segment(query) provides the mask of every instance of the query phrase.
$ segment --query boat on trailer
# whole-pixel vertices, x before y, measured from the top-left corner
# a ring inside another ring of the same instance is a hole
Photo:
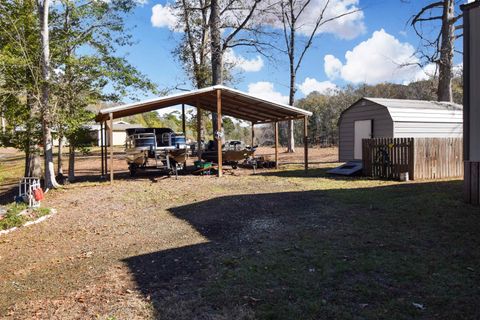
[[[231,140],[222,145],[222,163],[225,165],[230,165],[235,170],[238,166],[239,162],[243,162],[254,155],[257,146],[249,146],[245,145],[242,141],[235,140]],[[218,163],[218,155],[216,143],[214,141],[210,141],[207,147],[207,150],[202,152],[201,156],[202,160]]]
[[[165,172],[169,175],[173,173],[178,174],[178,170],[184,169],[184,164],[188,157],[188,147],[186,143],[186,139],[184,133],[177,133],[169,128],[133,128],[125,130],[127,134],[126,143],[126,161],[128,165],[131,176],[134,176],[138,170],[154,169]]]

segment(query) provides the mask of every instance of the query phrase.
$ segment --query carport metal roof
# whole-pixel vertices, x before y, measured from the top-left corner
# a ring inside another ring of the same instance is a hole
[[[218,85],[205,88],[171,95],[104,109],[100,110],[95,119],[98,122],[107,121],[112,113],[113,119],[156,110],[177,105],[185,104],[189,105],[213,112],[217,112],[217,91],[221,91],[221,105],[222,115],[230,116],[244,120],[250,121],[255,124],[262,123],[276,122],[297,119],[302,119],[307,116],[312,116],[311,112],[288,105],[270,101],[224,86]]]

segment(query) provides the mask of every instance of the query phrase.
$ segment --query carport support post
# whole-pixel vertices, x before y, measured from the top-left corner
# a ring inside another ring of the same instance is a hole
[[[105,121],[104,124],[104,130],[103,134],[104,144],[103,149],[104,147],[104,154],[105,172],[105,176],[107,176],[108,172],[108,157],[107,152],[108,154],[107,139],[107,121]]]
[[[186,130],[185,113],[185,106],[186,105],[182,104],[182,127],[183,133],[186,137]]]
[[[278,130],[278,122],[275,122],[274,125],[275,129],[274,127],[275,145],[275,168],[277,169],[279,168],[278,157],[278,135],[279,137]]]
[[[202,110],[201,110],[199,102],[197,100],[196,104],[197,112],[196,119],[197,117],[197,153],[198,159],[200,162],[201,158],[201,152],[202,154],[201,145],[201,140],[202,120]]]
[[[100,123],[100,133],[99,142],[101,149],[101,179],[103,179],[105,174],[104,161],[104,154],[103,143],[104,145],[103,138],[103,129],[104,125],[103,121],[101,122]]]
[[[185,113],[185,106],[186,105],[182,104],[182,130],[185,137],[185,142],[186,140],[186,130]],[[187,165],[186,160],[183,164],[183,168],[186,169],[186,163]]]
[[[303,120],[304,124],[304,157],[305,171],[308,171],[308,165],[309,167],[308,158],[308,119],[306,115]]]
[[[108,141],[110,146],[110,181],[112,184],[114,179],[113,162],[113,115],[111,112],[109,115],[109,124],[108,129],[109,137]]]
[[[254,124],[252,121],[251,132],[251,146],[253,149],[255,136],[254,129]]]
[[[222,103],[221,90],[217,90],[217,126],[216,130],[217,132],[217,136],[215,137],[217,141],[217,145],[218,167],[218,172],[217,176],[222,178],[222,165],[223,161],[222,152],[222,135],[221,137],[222,131]]]

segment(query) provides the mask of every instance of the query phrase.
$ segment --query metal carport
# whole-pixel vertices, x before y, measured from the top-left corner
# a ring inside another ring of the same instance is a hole
[[[230,116],[252,122],[252,133],[254,124],[275,123],[275,159],[278,169],[278,122],[299,119],[304,119],[304,146],[305,170],[308,170],[308,149],[307,128],[308,124],[307,117],[312,115],[311,112],[295,107],[266,100],[225,86],[218,85],[205,88],[161,97],[100,110],[94,119],[101,124],[102,130],[107,130],[110,138],[112,130],[113,119],[143,113],[177,105],[189,105],[197,108],[197,140],[200,151],[200,143],[201,115],[202,109],[218,113],[218,121],[216,132],[222,132],[222,115]],[[222,144],[221,139],[216,139],[218,154],[218,176],[222,175]],[[102,146],[102,174],[107,171],[107,151],[105,145],[105,152]],[[113,147],[110,146],[110,180],[113,181]],[[183,108],[182,117],[183,129],[185,132],[185,113]]]

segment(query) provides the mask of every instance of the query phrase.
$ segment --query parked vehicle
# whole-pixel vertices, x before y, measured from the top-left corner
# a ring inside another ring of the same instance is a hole
[[[198,156],[198,142],[194,141],[189,144],[190,154],[192,156]],[[200,151],[202,151],[206,150],[206,144],[204,140],[201,140],[200,145]]]
[[[156,168],[169,174],[173,173],[177,174],[179,169],[183,169],[183,165],[187,159],[188,155],[188,148],[184,133],[175,133],[171,128],[135,128],[133,129],[127,129],[126,148],[126,158],[131,176],[134,176],[139,169]]]
[[[238,163],[247,159],[253,155],[256,149],[256,146],[247,146],[244,142],[236,140],[226,141],[222,146],[222,163],[226,165],[231,165],[234,170],[238,167]],[[206,161],[210,161],[218,163],[217,145],[215,141],[209,141],[207,146],[206,151],[202,152],[201,158]]]

